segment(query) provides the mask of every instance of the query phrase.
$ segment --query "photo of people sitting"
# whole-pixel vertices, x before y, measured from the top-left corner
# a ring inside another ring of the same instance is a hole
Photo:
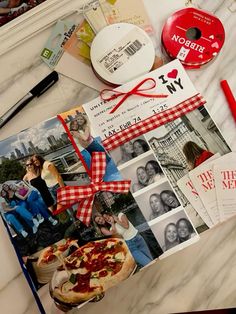
[[[16,183],[14,182],[6,183],[2,184],[1,191],[1,211],[6,219],[6,220],[18,235],[20,235],[24,238],[28,236],[29,232],[36,233],[40,224],[44,222],[44,220],[49,222],[53,227],[59,222],[55,219],[54,219],[48,210],[46,205],[41,197],[40,193],[36,189],[31,189],[22,181]],[[26,231],[26,226],[27,228],[28,231]]]
[[[164,252],[173,248],[183,243],[184,243],[193,238],[198,234],[196,233],[193,226],[187,216],[184,210],[180,210],[175,213],[167,218],[160,221],[153,225],[151,228],[153,232],[157,238]]]
[[[135,192],[155,182],[157,182],[161,179],[164,178],[164,175],[160,167],[160,166],[156,160],[150,160],[144,165],[146,166],[139,166],[136,170],[136,181],[132,186],[132,192]]]
[[[119,166],[131,160],[136,157],[141,155],[146,152],[150,150],[150,148],[148,144],[144,139],[142,136],[127,142],[117,148],[111,152],[111,155],[115,162],[117,166]]]
[[[13,178],[12,180],[2,181],[0,185],[0,206],[2,215],[10,227],[11,232],[13,234],[22,254],[26,256],[30,255],[36,251],[61,239],[65,236],[67,230],[75,220],[74,208],[69,208],[54,216],[54,211],[62,206],[57,203],[57,189],[66,185],[61,175],[54,163],[54,162],[47,160],[39,154],[34,154],[21,161],[21,163],[14,160],[4,162],[1,167],[6,174],[5,177]],[[12,165],[12,168],[6,165]],[[1,177],[4,178],[3,172]]]
[[[98,214],[94,216],[94,220],[97,224],[100,229],[101,233],[106,236],[111,236],[122,237],[125,241],[133,256],[137,264],[141,267],[143,267],[150,263],[153,259],[150,251],[145,241],[138,231],[128,219],[126,215],[122,212],[117,215],[112,214],[108,212],[102,214]]]
[[[85,114],[80,113],[78,114],[77,114],[76,118],[70,122],[70,131],[74,138],[77,145],[79,145],[84,149],[91,155],[93,154],[91,153],[95,151],[98,152],[105,152],[105,150],[101,144],[91,135],[91,131],[87,118]],[[109,155],[107,154],[106,153],[107,161],[107,162],[111,159]]]

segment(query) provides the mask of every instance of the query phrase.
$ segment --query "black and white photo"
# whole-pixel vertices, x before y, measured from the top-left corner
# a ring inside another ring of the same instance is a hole
[[[170,213],[167,217],[162,219],[156,223],[151,225],[151,229],[164,252],[169,250],[179,245],[183,246],[187,241],[191,242],[190,240],[194,238],[196,239],[197,233],[194,228],[189,218],[186,213],[183,209],[176,209],[174,213]]]
[[[136,192],[148,186],[157,182],[159,182],[163,179],[164,175],[161,168],[154,155],[153,154],[149,154],[149,155],[142,158],[140,158],[136,161],[121,169],[120,170],[121,173],[124,179],[125,178],[131,179],[131,192],[135,193]]]
[[[144,138],[144,136],[140,136],[140,137],[135,138],[132,140],[127,142],[115,149],[111,152],[111,155],[117,166],[118,166],[122,165],[131,160],[141,155],[150,150],[149,144],[148,144]]]
[[[231,151],[219,130],[209,115],[205,107],[202,106],[197,109],[187,114],[148,133],[145,136],[156,156],[165,174],[174,190],[178,196],[183,206],[184,206],[194,225],[200,232],[205,230],[204,223],[200,216],[199,216],[180,189],[177,184],[177,181],[183,177],[192,169],[196,167],[216,153],[223,155]]]
[[[217,127],[210,117],[205,107],[203,106],[191,112],[146,134],[145,137],[148,141],[162,167],[165,174],[168,178],[181,199],[182,199],[184,206],[186,202],[176,183],[178,180],[199,164],[209,158],[214,154],[219,153],[223,155],[231,151]]]
[[[180,202],[179,202],[177,197],[173,191],[170,185],[166,180],[164,182],[153,187],[144,193],[139,195],[135,197],[135,199],[144,216],[147,221],[150,221],[161,216],[174,209],[180,206]]]

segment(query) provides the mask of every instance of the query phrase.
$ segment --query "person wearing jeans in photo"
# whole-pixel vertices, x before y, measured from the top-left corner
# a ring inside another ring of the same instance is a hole
[[[33,155],[32,157],[32,161],[34,165],[35,168],[38,169],[42,179],[45,181],[49,191],[51,195],[54,200],[54,205],[57,206],[57,192],[58,188],[66,186],[63,180],[61,175],[56,167],[53,162],[44,159],[42,156],[38,155]],[[73,209],[72,208],[68,209],[67,210],[67,211],[57,215],[59,221],[64,220],[65,220],[66,223],[68,220],[74,220]]]
[[[19,199],[18,204],[25,207],[27,209],[31,212],[34,218],[37,218],[39,223],[41,223],[45,220],[50,220],[49,218],[51,217],[45,204],[37,191],[29,188],[28,188],[23,182],[18,185],[14,185],[12,188],[15,192],[15,196]],[[53,221],[55,225],[55,223],[53,220],[52,223]]]
[[[118,216],[112,215],[106,212],[103,216],[99,216],[95,217],[95,222],[100,225],[101,232],[105,235],[113,235],[117,234],[121,236],[125,241],[129,249],[137,264],[143,267],[150,263],[153,259],[149,249],[145,241],[136,228],[132,224],[128,219],[125,214],[119,212]],[[110,226],[110,230],[104,227],[101,227],[103,222],[105,226],[107,222]]]
[[[21,223],[19,221],[14,214],[14,210],[4,205],[6,205],[4,198],[0,196],[0,212],[10,226],[13,227],[15,232],[22,235],[22,237],[26,238],[28,235]]]
[[[7,198],[7,192],[4,190],[1,191],[0,203],[0,207],[2,212],[3,212],[6,219],[8,223],[14,227],[16,232],[24,237],[25,237],[29,234],[24,230],[24,228],[15,215],[16,212],[28,226],[28,227],[32,229],[32,232],[35,234],[37,232],[39,224],[37,220],[33,216],[24,206],[20,206],[20,205],[13,206],[13,204],[10,205]]]
[[[76,118],[70,122],[69,128],[72,135],[74,139],[76,144],[79,144],[82,148],[87,150],[90,153],[91,157],[93,152],[102,152],[106,153],[106,162],[108,163],[111,159],[111,158],[105,150],[103,146],[91,135],[91,131],[86,115],[79,113]]]

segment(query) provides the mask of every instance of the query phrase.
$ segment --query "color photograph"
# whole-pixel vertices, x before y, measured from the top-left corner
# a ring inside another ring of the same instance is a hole
[[[104,152],[106,155],[106,169],[105,174],[103,178],[104,181],[114,181],[121,180],[121,176],[113,160],[108,152],[104,148],[101,143],[101,139],[99,137],[95,137],[95,133],[91,126],[87,116],[83,110],[82,105],[74,109],[60,114],[60,118],[62,119],[64,127],[66,131],[70,136],[71,141],[75,150],[81,154],[81,158],[89,171],[91,164],[92,156],[93,152]]]
[[[0,26],[2,26],[13,20],[21,15],[37,6],[46,1],[47,0],[1,0],[0,3]]]
[[[96,224],[99,231],[103,236],[111,236],[111,235],[120,237],[124,239],[132,254],[139,268],[143,267],[162,254],[162,251],[145,218],[141,210],[140,210],[131,193],[127,194],[117,194],[109,192],[101,192],[96,195],[96,197],[101,205],[101,208],[93,213],[93,220]]]
[[[66,185],[84,184],[88,184],[89,179],[81,162],[74,150],[60,122],[57,118],[52,118],[37,125],[33,128],[27,129],[5,140],[0,142],[0,175],[1,209],[3,216],[9,225],[12,233],[19,248],[20,252],[23,256],[30,255],[45,247],[62,239],[67,229],[74,220],[74,215],[72,207],[54,217],[53,212],[58,208],[57,197],[57,189]],[[51,234],[50,238],[46,235]]]

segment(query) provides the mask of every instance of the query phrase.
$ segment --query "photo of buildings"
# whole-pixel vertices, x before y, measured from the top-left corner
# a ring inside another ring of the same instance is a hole
[[[178,180],[188,173],[189,169],[183,150],[184,144],[190,141],[195,143],[205,150],[212,152],[213,154],[218,153],[222,155],[229,153],[230,149],[221,134],[217,127],[210,117],[205,107],[203,106],[189,113],[146,134],[145,136],[153,150],[165,173],[171,184],[178,195],[184,207],[190,204],[177,185]]]
[[[39,154],[44,158],[53,162],[61,174],[62,173],[80,172],[82,169],[82,164],[75,152],[71,143],[63,127],[58,119],[55,117],[37,125],[33,128],[27,129],[5,140],[0,142],[0,165],[6,160],[24,165],[25,160],[34,154]]]

